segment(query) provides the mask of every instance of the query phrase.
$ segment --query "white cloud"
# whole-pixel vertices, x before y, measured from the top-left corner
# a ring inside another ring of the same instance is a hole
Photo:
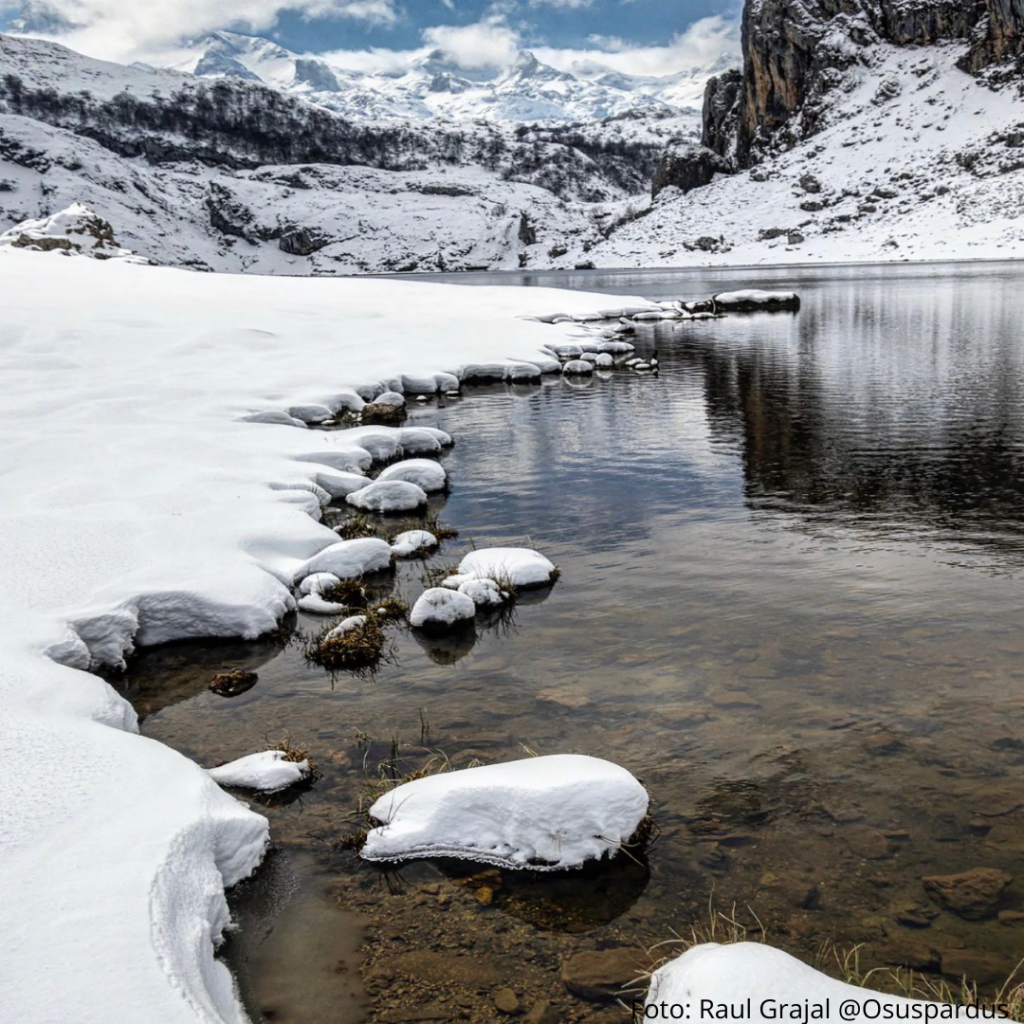
[[[230,28],[257,33],[267,33],[273,29],[280,13],[291,12],[310,18],[328,17],[349,18],[379,25],[389,25],[397,22],[396,0],[163,0],[159,3],[145,0],[49,0],[48,6],[77,28],[60,36],[60,41],[76,50],[107,59],[128,61],[159,53],[183,39],[199,37],[213,30]]]
[[[594,47],[586,49],[566,49],[530,46],[540,60],[560,69],[583,73],[608,69],[634,75],[658,77],[696,69],[709,68],[723,58],[740,63],[739,23],[716,16],[700,20],[662,46],[640,46],[613,36],[592,35],[588,38]],[[433,48],[442,49],[450,60],[468,69],[508,66],[524,43],[521,35],[500,15],[492,14],[476,24],[463,27],[439,26],[423,31],[425,47],[403,51],[381,49],[341,50],[321,54],[326,60],[341,67],[364,72],[401,70]]]
[[[577,9],[589,7],[594,0],[530,0],[531,7],[549,7],[563,9]]]
[[[462,67],[469,69],[505,66],[513,62],[520,46],[520,34],[508,24],[501,14],[491,14],[474,24],[463,26],[437,26],[424,29],[423,38],[427,46],[442,50],[447,58]]]
[[[543,47],[534,48],[535,55],[542,61],[562,70],[577,70],[589,64],[597,63],[616,71],[632,75],[660,77],[696,68],[709,67],[723,57],[734,58],[739,63],[740,45],[739,22],[715,16],[696,21],[685,32],[677,34],[665,46],[635,46],[615,37],[591,36],[589,40],[596,49],[574,50]]]

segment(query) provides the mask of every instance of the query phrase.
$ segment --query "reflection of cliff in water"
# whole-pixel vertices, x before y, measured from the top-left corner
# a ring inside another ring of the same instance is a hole
[[[972,539],[1006,543],[1008,533],[1019,534],[1024,484],[1020,474],[1024,457],[1021,324],[1024,307],[1016,282],[951,278],[914,288],[912,282],[848,281],[809,295],[800,317],[783,322],[760,316],[731,340],[729,330],[689,354],[702,361],[708,419],[712,434],[742,455],[746,501],[751,508],[826,514],[859,526],[902,529],[923,526],[972,535]]]

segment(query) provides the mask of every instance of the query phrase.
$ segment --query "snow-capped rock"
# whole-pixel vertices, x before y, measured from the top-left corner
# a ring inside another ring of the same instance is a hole
[[[413,511],[427,504],[427,493],[415,484],[402,480],[378,480],[359,490],[349,494],[346,499],[348,504],[363,511],[386,514]]]
[[[477,607],[471,598],[463,594],[444,588],[429,588],[418,598],[410,614],[409,622],[413,627],[432,632],[444,632],[474,619]]]
[[[740,942],[733,944],[706,943],[693,947],[653,972],[645,1002],[645,1007],[660,1007],[666,1003],[666,1011],[651,1019],[672,1019],[673,1007],[700,1006],[703,999],[719,1004],[724,1000],[741,1007],[749,1001],[751,1012],[749,1020],[760,1022],[780,1019],[780,1004],[829,1007],[830,1013],[823,1019],[829,1024],[845,1021],[863,1024],[876,1019],[924,1019],[926,1002],[887,994],[834,980],[781,950],[762,943]],[[931,1002],[935,1019],[968,1018],[976,1014],[976,1007],[944,1007]],[[851,1013],[840,1013],[840,1006],[851,1007]]]
[[[56,251],[68,255],[90,256],[97,259],[118,259],[140,263],[150,262],[119,246],[115,239],[111,225],[81,203],[76,202],[52,215],[23,221],[0,234],[0,245],[46,252]]]
[[[438,546],[438,541],[434,534],[425,530],[412,530],[402,532],[395,537],[391,546],[394,553],[400,557],[406,557],[432,550]]]
[[[457,588],[468,579],[486,579],[508,584],[518,588],[526,588],[544,586],[553,581],[557,574],[557,568],[545,557],[533,549],[512,547],[477,549],[466,555],[460,563],[457,574],[444,581],[444,585]]]
[[[389,568],[391,563],[391,547],[385,541],[375,538],[357,538],[336,543],[325,548],[306,562],[296,574],[296,579],[300,581],[313,574],[329,573],[340,579],[348,579]]]
[[[428,494],[443,491],[447,485],[447,475],[445,469],[438,463],[429,459],[408,459],[389,466],[382,470],[377,478],[382,481],[399,480],[415,484]]]
[[[430,857],[454,857],[507,868],[548,871],[578,868],[588,861],[611,857],[633,836],[648,810],[648,796],[642,785],[624,768],[600,759],[579,755],[554,755],[466,769],[423,778],[401,785],[382,796],[370,807],[370,816],[383,824],[369,833],[360,855],[370,861],[390,861]]]
[[[286,759],[286,753],[280,750],[269,750],[249,755],[206,771],[219,785],[250,789],[270,793],[279,791],[309,778],[310,766],[308,760],[294,761]]]

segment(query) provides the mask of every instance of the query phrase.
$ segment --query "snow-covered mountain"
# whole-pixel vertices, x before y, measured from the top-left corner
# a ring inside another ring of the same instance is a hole
[[[653,203],[637,207],[587,252],[573,241],[554,264],[570,267],[583,257],[599,266],[987,258],[1024,257],[1024,0],[762,0],[747,0],[743,17],[744,68],[709,81],[704,109],[703,146],[688,141],[670,147],[655,177]]]
[[[322,59],[297,55],[266,39],[218,31],[194,46],[189,57],[174,69],[209,78],[232,77],[262,83],[294,93],[349,117],[446,118],[456,120],[587,122],[638,112],[693,120],[696,125],[705,82],[710,76],[726,69],[721,60],[661,78],[624,75],[590,60],[566,72],[541,63],[531,52],[521,52],[510,68],[470,71],[448,60],[441,50],[432,51],[398,72],[361,73],[341,68]]]
[[[209,79],[174,71],[113,64],[86,58],[52,42],[0,35],[0,229],[83,202],[114,227],[123,244],[154,260],[209,269],[292,274],[519,267],[563,251],[572,236],[584,247],[600,239],[605,205],[644,193],[666,143],[680,127],[675,119],[632,113],[592,123],[521,125],[493,122],[348,118],[292,93],[235,75]]]
[[[499,76],[465,77],[436,54],[368,89],[362,77],[297,57],[263,40],[220,34],[201,49],[190,72],[115,65],[89,59],[51,43],[0,35],[0,230],[83,202],[112,226],[120,243],[155,261],[219,270],[306,274],[596,266],[601,267],[1024,256],[1024,0],[912,0],[748,0],[744,12],[744,66],[712,77],[704,97],[702,137],[659,107],[576,123],[439,116],[430,103],[476,105],[482,96],[575,91],[580,83],[612,89],[605,73],[566,76],[525,56]],[[644,82],[613,75],[614,88],[641,96]],[[395,104],[390,116],[366,116],[385,95]],[[414,102],[422,106],[402,118],[393,112]]]

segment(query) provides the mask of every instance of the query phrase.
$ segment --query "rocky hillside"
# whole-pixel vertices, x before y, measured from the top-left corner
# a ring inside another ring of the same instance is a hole
[[[178,73],[94,61],[52,43],[0,35],[0,228],[50,214],[80,200],[114,225],[125,244],[158,261],[216,269],[295,273],[488,268],[529,264],[531,255],[557,251],[573,236],[582,242],[600,237],[602,205],[646,192],[665,143],[679,126],[659,116],[625,115],[594,123],[515,125],[494,123],[352,119],[280,90],[233,75],[208,80]]]
[[[711,79],[706,90],[701,145],[686,140],[669,147],[656,173],[651,206],[632,206],[615,231],[588,251],[587,258],[602,266],[821,260],[929,259],[1024,255],[1024,227],[1020,220],[1024,190],[1024,0],[748,0],[742,16],[743,68]],[[563,257],[563,266],[580,257],[582,246]]]

